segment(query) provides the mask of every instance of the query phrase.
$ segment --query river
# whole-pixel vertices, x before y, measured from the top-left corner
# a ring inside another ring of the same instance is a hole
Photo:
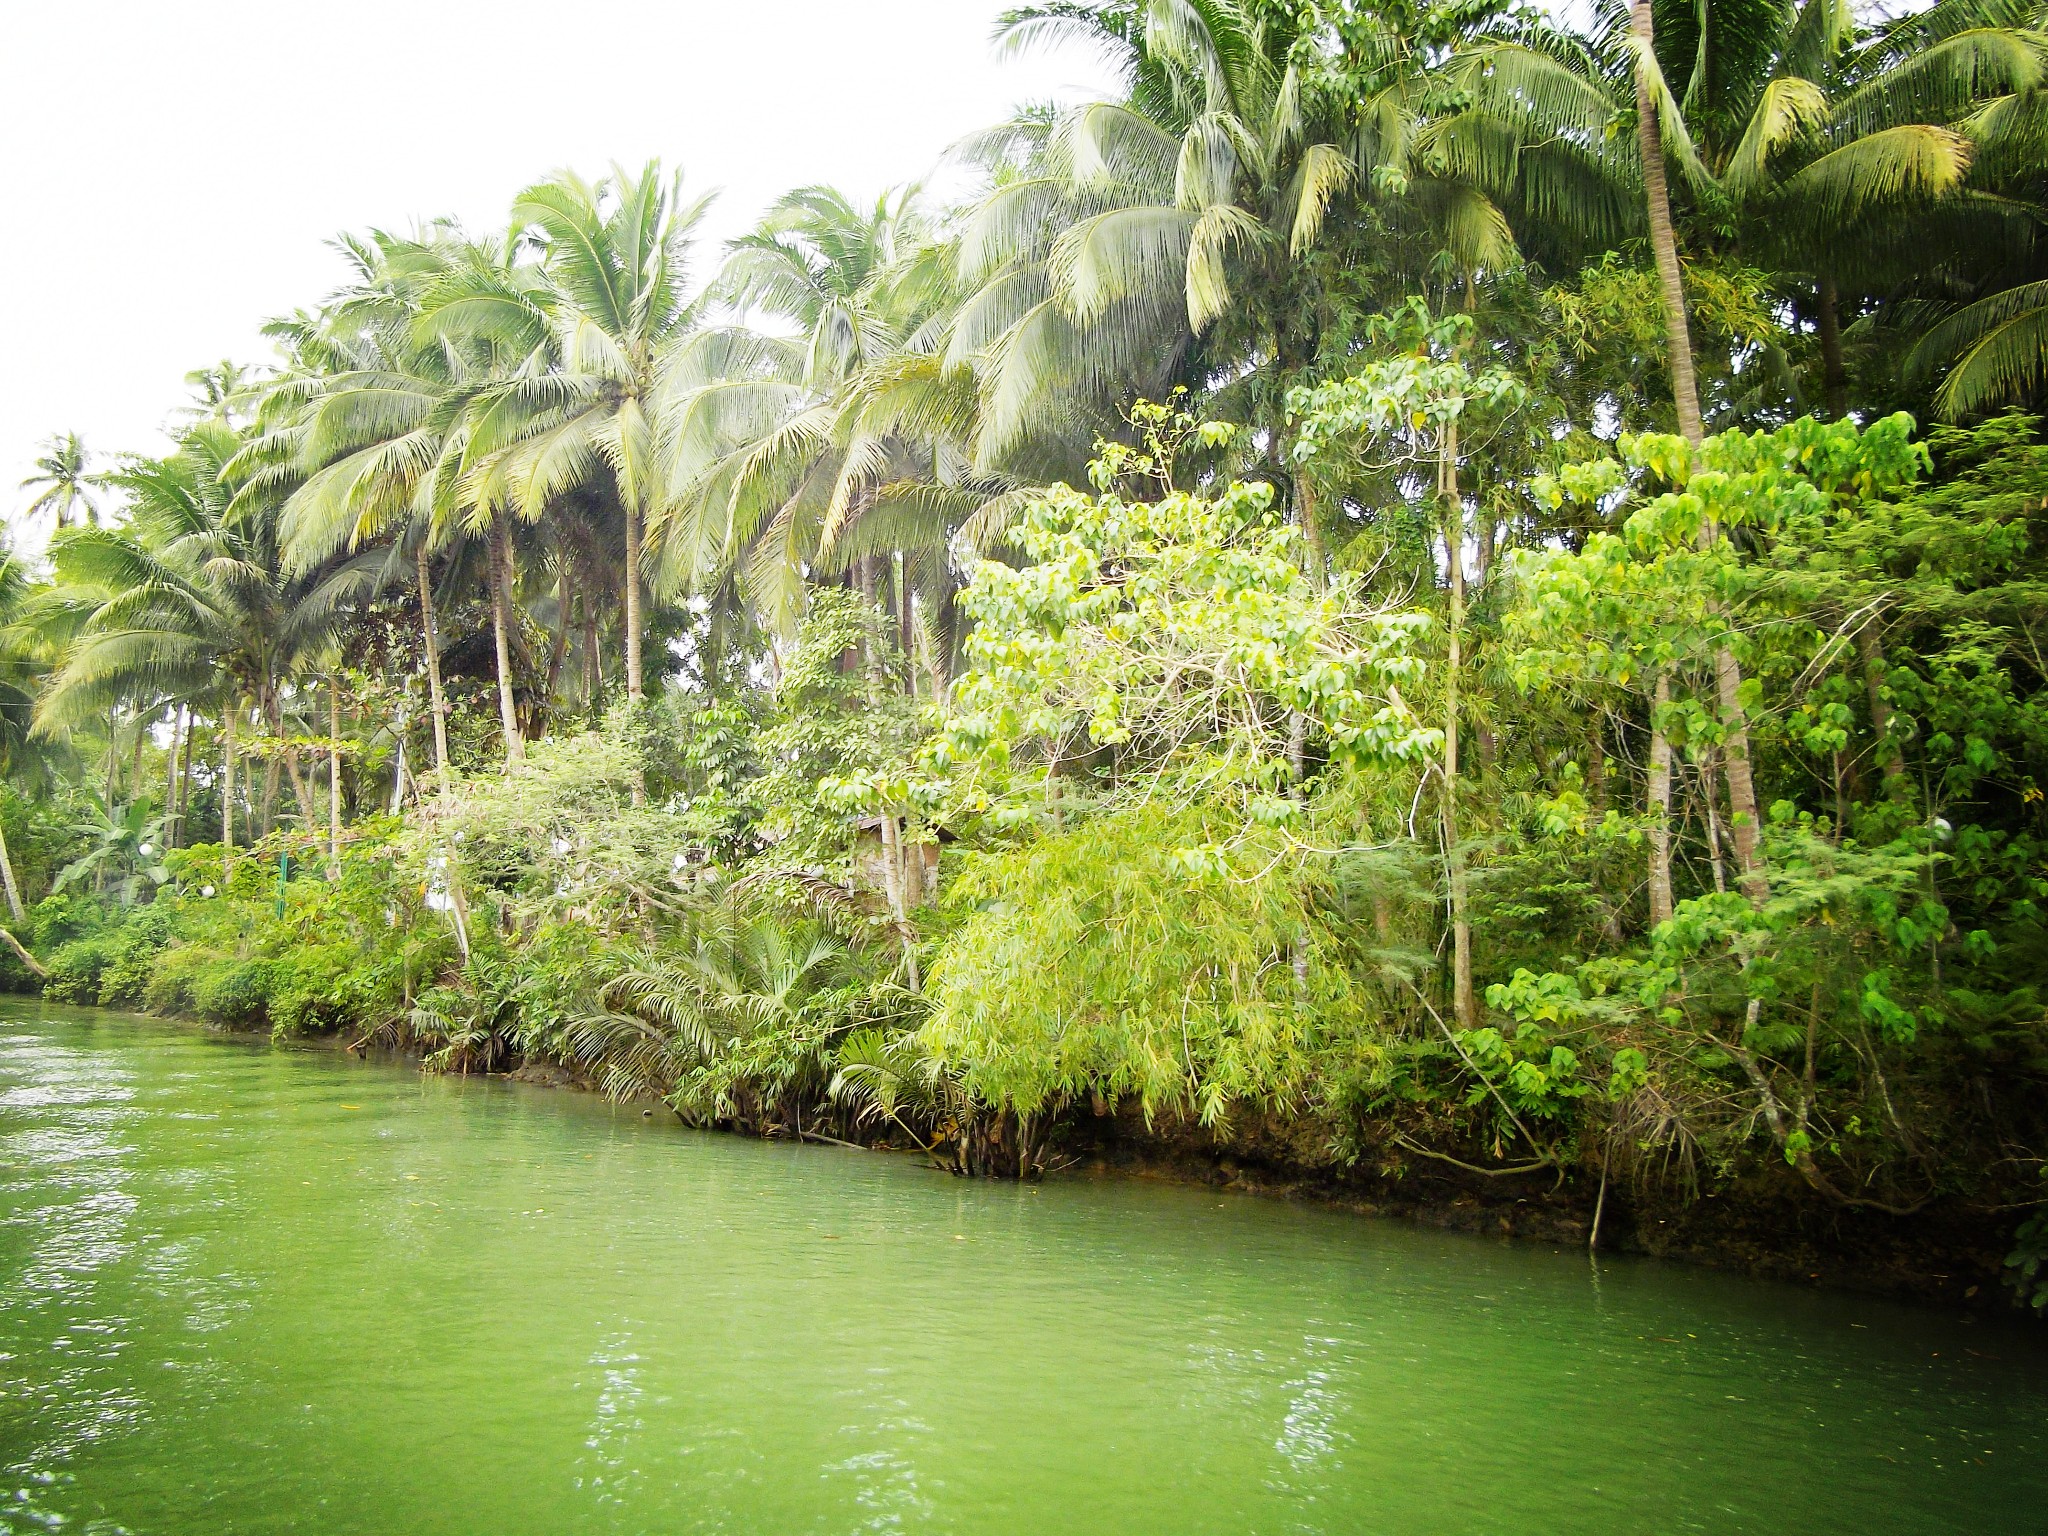
[[[1133,1181],[1071,1177],[1033,1186],[953,1180],[898,1157],[700,1134],[591,1097],[215,1037],[161,1022],[13,1001],[0,1004],[0,1532],[241,1533],[956,1533],[1797,1532],[2027,1531],[2048,1528],[2048,1350],[2038,1332],[1674,1267],[1456,1236],[1292,1204]]]

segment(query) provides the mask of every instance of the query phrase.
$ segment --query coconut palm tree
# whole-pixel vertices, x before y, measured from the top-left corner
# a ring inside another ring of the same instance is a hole
[[[1010,485],[971,468],[978,400],[971,373],[945,367],[941,353],[955,295],[951,245],[933,237],[909,191],[887,194],[863,209],[832,189],[813,187],[780,199],[754,231],[736,242],[712,295],[776,326],[769,335],[733,326],[703,330],[678,349],[664,375],[659,407],[668,495],[654,523],[670,588],[719,593],[737,573],[755,616],[785,632],[801,606],[805,578],[851,576],[871,595],[885,583],[908,649],[926,618],[944,630],[955,582],[948,551],[957,529]],[[950,639],[934,632],[931,652],[950,654]]]
[[[215,418],[188,427],[168,457],[130,460],[111,480],[128,496],[132,516],[123,528],[70,528],[52,542],[57,586],[37,600],[38,611],[72,635],[35,708],[34,731],[49,738],[128,701],[184,700],[206,707],[222,721],[222,839],[226,860],[233,861],[237,725],[251,708],[274,735],[281,732],[284,696],[301,662],[322,650],[337,616],[340,587],[293,580],[279,562],[276,503],[237,495],[244,483],[233,466],[246,443],[236,430]]]
[[[567,172],[529,187],[516,199],[512,215],[519,236],[538,253],[553,294],[554,352],[481,392],[470,414],[464,460],[471,503],[492,517],[508,511],[530,522],[541,518],[557,498],[600,484],[617,503],[624,525],[624,674],[629,699],[637,705],[643,697],[643,552],[646,518],[661,492],[651,399],[665,358],[694,329],[698,313],[686,294],[687,252],[709,198],[683,203],[679,178],[665,178],[657,161],[634,173],[615,167],[612,176],[592,183]],[[527,315],[510,313],[503,301],[452,290],[428,295],[422,313],[441,334],[505,340],[508,325],[521,336]]]
[[[444,797],[448,789],[447,705],[441,675],[432,568],[434,557],[479,534],[492,611],[501,725],[508,764],[522,760],[523,738],[514,699],[510,652],[511,598],[504,509],[476,497],[467,458],[475,414],[489,391],[546,351],[549,296],[536,271],[513,260],[509,245],[467,241],[446,228],[425,239],[406,239],[375,231],[366,241],[344,243],[357,265],[357,282],[333,299],[328,317],[314,325],[318,346],[301,352],[308,366],[279,385],[279,423],[266,438],[265,455],[298,482],[284,506],[282,532],[285,564],[301,576],[338,557],[388,541],[394,554],[407,556],[418,594],[438,772]]]
[[[99,514],[91,493],[105,486],[105,477],[90,470],[90,455],[78,433],[72,432],[51,436],[34,462],[36,472],[19,483],[23,489],[39,490],[23,514],[30,519],[50,514],[57,529],[98,522]]]

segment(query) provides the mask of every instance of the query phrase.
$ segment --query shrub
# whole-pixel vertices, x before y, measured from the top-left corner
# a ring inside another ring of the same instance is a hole
[[[307,945],[268,963],[268,1014],[273,1034],[279,1037],[331,1030],[352,1022],[352,1001],[342,985],[359,955],[349,946],[338,944]]]
[[[48,975],[44,987],[44,994],[49,1000],[67,1003],[90,1004],[98,1002],[102,976],[117,950],[117,936],[97,935],[64,943],[51,956],[47,964]]]
[[[255,1028],[267,1023],[274,962],[263,960],[222,960],[202,971],[192,986],[193,1010],[205,1021],[232,1028]]]
[[[141,1007],[146,987],[159,955],[173,938],[178,916],[167,906],[153,905],[136,910],[121,928],[106,936],[110,942],[108,961],[100,976],[96,999],[101,1006],[121,1008]]]
[[[208,971],[222,964],[223,958],[217,951],[201,947],[180,945],[157,953],[143,990],[142,1003],[149,1012],[166,1015],[185,1015],[196,1011],[195,988]]]

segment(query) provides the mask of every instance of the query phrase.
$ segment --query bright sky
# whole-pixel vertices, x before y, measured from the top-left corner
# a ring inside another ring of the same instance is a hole
[[[773,196],[793,186],[826,181],[862,198],[926,173],[950,143],[1028,100],[1096,94],[1108,87],[1099,63],[1080,50],[999,60],[988,39],[1006,0],[183,0],[0,0],[0,142],[11,192],[0,210],[0,293],[6,296],[0,381],[0,507],[11,523],[35,493],[16,489],[49,434],[76,429],[100,461],[117,450],[161,451],[164,419],[185,400],[184,373],[222,359],[268,361],[261,321],[318,299],[344,276],[326,241],[337,232],[453,214],[474,231],[497,226],[520,187],[561,166],[590,174],[657,156],[685,171],[686,191],[724,188],[707,230],[716,242],[741,231]],[[41,544],[41,528],[16,532],[23,545]]]

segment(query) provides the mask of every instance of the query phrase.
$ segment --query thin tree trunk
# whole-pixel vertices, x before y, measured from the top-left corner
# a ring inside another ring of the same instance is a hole
[[[1838,290],[1832,273],[1824,271],[1818,279],[1818,329],[1823,365],[1824,402],[1829,418],[1839,419],[1847,415],[1847,378],[1842,348]]]
[[[644,698],[641,623],[641,596],[642,522],[640,509],[630,501],[626,509],[625,589],[624,605],[626,681],[629,703],[636,720]],[[630,800],[635,807],[644,805],[646,800],[644,770],[636,768],[630,782]]]
[[[626,538],[624,583],[625,663],[628,698],[636,705],[643,699],[643,673],[641,623],[641,561],[642,520],[638,508],[630,505],[626,508]]]
[[[513,687],[509,632],[509,591],[511,576],[508,543],[501,518],[494,517],[490,525],[488,553],[498,697],[507,770],[518,766],[524,759],[524,745],[518,721]]]
[[[1905,765],[1897,743],[1889,739],[1891,713],[1883,692],[1885,680],[1885,662],[1873,622],[1862,627],[1857,633],[1856,642],[1863,669],[1873,735],[1883,756],[1884,787],[1888,798],[1896,797],[1906,789]]]
[[[1650,848],[1649,893],[1650,921],[1652,928],[1672,917],[1674,907],[1671,867],[1671,838],[1670,815],[1672,779],[1670,741],[1662,726],[1662,712],[1670,702],[1669,676],[1659,673],[1653,693],[1649,755],[1648,791],[1650,814],[1649,840]]]
[[[269,739],[265,757],[265,774],[261,821],[264,836],[276,829],[277,805],[286,767],[290,766],[290,776],[303,818],[311,824],[310,803],[298,770],[295,747],[278,750],[284,733],[280,705],[274,691],[268,691],[259,699],[259,708]]]
[[[300,762],[297,745],[286,747],[285,761],[306,832],[310,835],[320,823],[307,775]]]
[[[223,754],[222,819],[223,867],[223,893],[232,874],[234,853],[234,820],[233,811],[235,768],[235,718],[239,708],[239,701],[231,700],[224,711],[222,748]]]
[[[185,717],[184,739],[177,782],[176,810],[170,843],[173,847],[183,847],[191,784],[191,765],[194,740],[198,732],[198,718],[186,707],[182,707]]]
[[[1704,750],[1699,770],[1699,787],[1703,810],[1712,878],[1717,893],[1725,893],[1726,888],[1714,765],[1716,754],[1711,746]]]
[[[1630,29],[1639,51],[1636,67],[1637,125],[1649,230],[1662,293],[1673,395],[1680,433],[1695,446],[1703,440],[1695,370],[1667,182],[1661,130],[1657,115],[1652,11],[1649,0],[1630,0]]]
[[[428,678],[438,781],[444,805],[452,795],[447,738],[447,709],[440,670],[433,594],[426,543],[423,536],[416,548],[416,571],[421,606],[423,649]]]
[[[1327,572],[1327,559],[1316,509],[1313,486],[1305,469],[1298,472],[1295,481],[1298,520],[1303,537],[1303,553],[1306,572],[1313,587],[1320,592],[1324,584]]]
[[[1478,1014],[1473,984],[1466,864],[1458,821],[1460,692],[1465,595],[1462,524],[1464,514],[1457,476],[1457,429],[1454,421],[1445,427],[1440,450],[1439,489],[1445,517],[1445,535],[1450,584],[1450,602],[1445,719],[1443,825],[1448,871],[1453,937],[1453,998],[1456,1015],[1463,1029],[1477,1028]]]
[[[166,795],[164,803],[163,836],[166,847],[175,846],[174,833],[176,822],[179,754],[181,739],[185,732],[186,709],[181,703],[172,716],[173,732],[166,750]]]
[[[1736,856],[1739,883],[1753,905],[1761,907],[1769,896],[1769,883],[1762,865],[1759,843],[1761,821],[1751,768],[1746,713],[1740,700],[1741,672],[1731,648],[1723,643],[1715,652],[1715,669],[1718,699],[1725,734],[1721,759],[1729,797],[1731,817],[1730,833]]]
[[[261,829],[257,836],[266,835],[275,828],[277,801],[282,777],[280,761],[277,756],[265,755],[264,782],[261,803],[257,809],[256,824]]]
[[[1663,299],[1674,404],[1681,434],[1695,447],[1704,441],[1693,356],[1666,178],[1661,132],[1656,112],[1652,14],[1649,0],[1630,0],[1630,27],[1639,51],[1636,67],[1638,132],[1644,178],[1647,216]],[[1725,642],[1715,648],[1715,677],[1727,748],[1722,755],[1729,793],[1733,836],[1742,886],[1752,902],[1760,905],[1769,891],[1758,853],[1759,818],[1750,762],[1746,715],[1740,701],[1741,671],[1730,647]],[[1703,545],[1719,539],[1718,530],[1710,528],[1703,533]]]
[[[568,644],[571,621],[566,578],[558,583],[558,621],[551,641],[541,694],[542,712],[537,734],[545,735],[548,721],[552,715],[555,697]]]
[[[329,675],[329,727],[330,741],[329,764],[329,852],[330,878],[338,879],[340,875],[340,850],[342,811],[341,756],[340,744],[341,722],[338,676]]]
[[[12,919],[16,924],[26,922],[26,915],[4,833],[4,828],[0,828],[0,881],[4,881],[5,896]]]
[[[145,741],[148,733],[147,723],[138,711],[135,723],[135,738],[131,760],[128,787],[131,800],[140,799],[142,784],[142,764]]]

